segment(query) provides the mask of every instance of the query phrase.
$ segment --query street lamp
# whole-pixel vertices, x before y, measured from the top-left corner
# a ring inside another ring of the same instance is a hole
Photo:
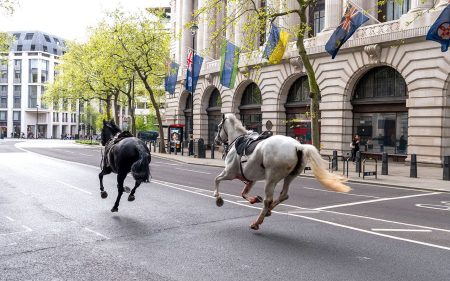
[[[195,39],[198,28],[197,24],[194,23],[190,28],[192,36],[193,36],[192,45],[192,57],[191,88],[191,119],[192,117],[191,125],[189,129],[190,138],[189,155],[193,155],[193,143],[194,145],[193,138],[194,108],[194,81],[195,53]]]
[[[36,128],[35,132],[36,131],[35,136],[36,140],[38,137],[38,120],[39,108],[39,104],[36,104]]]

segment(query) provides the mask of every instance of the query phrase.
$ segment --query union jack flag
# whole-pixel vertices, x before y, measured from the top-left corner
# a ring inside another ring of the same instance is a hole
[[[362,24],[370,19],[350,3],[348,5],[340,24],[337,28],[333,33],[327,43],[325,47],[326,51],[332,55],[332,59],[334,59],[338,52],[340,48],[353,34]]]
[[[193,50],[189,50],[187,57],[187,70],[188,68],[191,72],[192,71],[193,55]]]

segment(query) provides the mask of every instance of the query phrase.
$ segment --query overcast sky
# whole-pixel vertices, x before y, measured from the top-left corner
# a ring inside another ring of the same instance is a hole
[[[18,0],[20,5],[16,7],[15,13],[11,16],[8,16],[3,13],[0,14],[0,31],[14,31],[37,30],[45,32],[69,40],[86,41],[87,37],[87,27],[96,25],[105,15],[105,11],[109,11],[121,6],[124,10],[131,11],[148,7],[169,6],[169,0]]]

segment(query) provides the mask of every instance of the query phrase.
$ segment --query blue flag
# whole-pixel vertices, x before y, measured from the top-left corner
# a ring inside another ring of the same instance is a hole
[[[341,20],[341,23],[333,33],[327,43],[325,47],[326,51],[332,55],[332,59],[334,59],[338,52],[340,48],[353,34],[362,24],[369,20],[369,18],[357,9],[350,4],[348,4],[344,15]]]
[[[233,88],[235,83],[235,79],[237,74],[240,50],[237,46],[227,41],[222,45],[221,52],[221,58],[220,83],[224,86],[228,88]]]
[[[169,72],[167,76],[165,78],[165,91],[169,92],[170,95],[174,95],[175,89],[178,73],[179,68],[179,64],[175,63],[176,62],[171,62],[169,68]]]
[[[203,60],[204,59],[200,56],[196,54],[191,50],[190,50],[187,57],[187,63],[186,84],[186,90],[192,93],[192,94],[195,92],[196,86],[199,76]]]
[[[435,41],[441,44],[441,51],[446,52],[450,44],[450,3],[442,12],[435,22],[430,28],[428,34],[427,32],[426,40],[430,40]]]

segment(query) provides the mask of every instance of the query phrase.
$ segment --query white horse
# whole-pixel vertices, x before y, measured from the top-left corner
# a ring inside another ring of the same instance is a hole
[[[309,162],[316,179],[329,190],[340,192],[349,192],[351,188],[344,184],[346,179],[337,175],[328,172],[326,168],[327,163],[321,157],[317,149],[313,145],[302,144],[290,137],[279,135],[272,136],[258,143],[253,153],[248,156],[246,163],[241,163],[241,156],[238,155],[234,144],[237,138],[250,133],[243,127],[241,122],[232,114],[226,114],[219,125],[215,141],[218,145],[230,142],[229,146],[229,150],[225,160],[225,169],[215,178],[215,189],[216,205],[220,207],[224,204],[219,192],[219,183],[223,180],[228,180],[239,179],[245,182],[245,186],[241,193],[242,197],[252,204],[263,201],[261,197],[253,197],[248,195],[255,182],[259,180],[265,180],[265,191],[264,206],[260,213],[258,218],[250,226],[253,230],[258,230],[263,221],[265,216],[270,216],[272,210],[279,204],[288,198],[288,191],[290,183],[296,178]],[[283,187],[279,197],[274,201],[274,191],[276,184],[284,179]]]

